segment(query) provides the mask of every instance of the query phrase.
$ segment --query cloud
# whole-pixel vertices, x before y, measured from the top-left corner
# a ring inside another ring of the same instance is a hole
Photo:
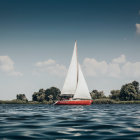
[[[67,70],[66,68],[67,67],[61,64],[56,63],[56,61],[51,59],[48,60],[44,61],[37,62],[36,65],[35,63],[36,68],[33,72],[33,75],[38,75],[45,72],[52,75],[59,76],[64,76],[65,75]]]
[[[91,76],[99,76],[97,77],[101,76],[105,76],[109,77],[120,78],[124,76],[127,77],[136,77],[140,76],[140,62],[136,62],[134,63],[126,61],[126,59],[125,55],[121,55],[120,57],[116,58],[115,58],[109,63],[108,64],[105,60],[103,61],[97,61],[96,59],[92,58],[85,58],[83,62],[83,70],[85,71],[86,75]]]
[[[99,61],[94,58],[86,58],[84,59],[82,64],[82,68],[84,72],[87,76],[96,77],[101,77],[99,76],[106,77],[120,78],[123,77],[132,77],[134,78],[140,76],[140,62],[130,62],[126,60],[126,56],[123,54],[118,57],[113,59],[109,62],[104,61],[106,60],[100,61]],[[36,68],[33,72],[34,75],[39,75],[43,73],[47,73],[54,76],[65,76],[67,70],[65,65],[59,64],[54,60],[52,59],[47,59],[49,60],[37,62],[35,65],[35,69]]]
[[[106,62],[104,61],[99,62],[97,61],[93,58],[85,58],[83,62],[83,66],[85,71],[88,76],[97,76],[97,72],[99,74],[105,74],[107,71],[107,67],[108,67]]]
[[[128,62],[122,67],[123,74],[127,76],[127,77],[131,76],[132,77],[136,77],[140,76],[140,62],[134,62],[136,63]]]
[[[106,74],[111,77],[115,77],[116,78],[120,77],[120,74],[121,72],[119,64],[114,63],[110,63],[109,65],[108,63],[108,69]]]
[[[56,63],[54,60],[50,59],[49,60],[41,62],[37,62],[35,65],[38,67],[41,67],[54,64]]]
[[[126,60],[125,55],[122,54],[121,56],[112,60],[113,63],[120,63],[120,64],[125,62]]]
[[[139,16],[140,14],[140,9],[139,11]]]
[[[140,34],[140,24],[136,24],[136,30],[137,34]]]
[[[20,72],[15,71],[14,64],[14,63],[10,57],[8,56],[0,56],[0,71],[1,71],[8,74],[9,75],[18,76],[22,76],[22,73]]]
[[[86,75],[91,76],[102,76],[100,75],[105,76],[103,75],[114,77],[118,77],[120,73],[120,69],[119,64],[113,63],[109,63],[109,64],[105,61],[98,61],[93,58],[85,58],[83,62],[83,68],[86,74]]]

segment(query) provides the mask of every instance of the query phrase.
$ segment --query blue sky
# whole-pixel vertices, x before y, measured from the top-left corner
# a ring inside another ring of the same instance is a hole
[[[42,88],[46,89],[52,86],[56,86],[61,89],[64,81],[67,69],[68,68],[73,50],[74,42],[76,39],[78,42],[78,58],[83,70],[90,91],[94,89],[103,90],[108,96],[110,89],[120,89],[122,84],[136,80],[140,82],[140,54],[139,56],[140,48],[140,0],[64,0],[5,0],[0,0],[0,99],[15,99],[16,94],[23,93],[30,99],[32,94]]]

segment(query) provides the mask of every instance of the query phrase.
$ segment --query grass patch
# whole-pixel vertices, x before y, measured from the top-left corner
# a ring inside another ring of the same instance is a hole
[[[118,101],[110,99],[95,99],[94,101],[93,99],[93,104],[140,104],[140,100],[138,101],[132,100],[134,101]]]
[[[53,101],[45,101],[41,102],[35,101],[29,101],[15,100],[0,100],[0,104],[52,104],[55,102]]]

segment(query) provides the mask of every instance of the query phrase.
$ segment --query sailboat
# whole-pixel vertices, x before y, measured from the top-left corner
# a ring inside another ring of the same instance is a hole
[[[61,99],[54,104],[56,105],[89,105],[94,101],[91,98],[88,88],[79,63],[78,64],[77,49],[77,41],[75,41],[75,44],[71,61],[66,78],[61,92],[60,98]]]

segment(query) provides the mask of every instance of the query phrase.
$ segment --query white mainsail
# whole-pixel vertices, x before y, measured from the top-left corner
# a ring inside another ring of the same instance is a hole
[[[64,84],[63,88],[61,92],[61,95],[74,95],[73,99],[91,99],[90,93],[89,92],[88,87],[84,78],[83,74],[81,70],[81,68],[78,62],[77,55],[77,42],[75,42],[75,44],[72,58],[69,68]]]
[[[78,71],[79,69],[78,76],[78,83],[77,88],[75,92],[74,97],[76,99],[91,99],[90,92],[89,94],[88,86],[87,85],[84,77],[81,69],[80,64],[79,65]]]
[[[78,78],[77,80],[78,76],[78,65],[77,61],[78,63],[77,58],[77,43],[75,40],[75,44],[73,54],[69,68],[66,78],[64,84],[63,88],[61,92],[62,96],[64,93],[65,95],[74,94],[76,90],[77,84]]]

